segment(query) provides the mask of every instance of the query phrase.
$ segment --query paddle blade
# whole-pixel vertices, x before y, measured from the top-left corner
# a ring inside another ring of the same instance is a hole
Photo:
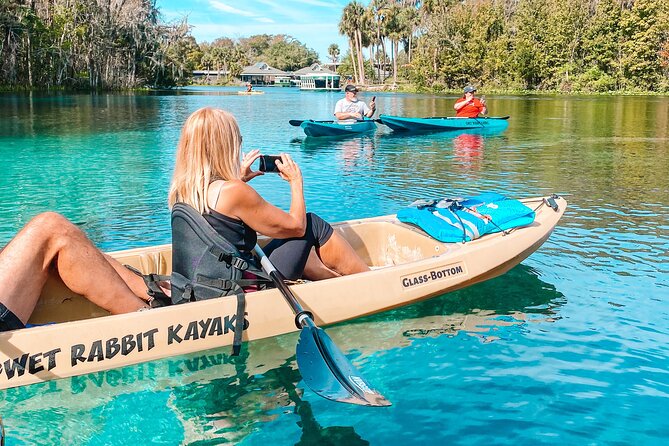
[[[304,120],[289,120],[289,124],[292,126],[300,126],[303,121],[304,123]]]
[[[308,325],[302,328],[297,347],[297,360],[298,366],[304,380],[311,389],[320,396],[335,401],[354,404],[372,406],[387,406],[392,405],[385,397],[371,387],[323,330],[314,325]]]

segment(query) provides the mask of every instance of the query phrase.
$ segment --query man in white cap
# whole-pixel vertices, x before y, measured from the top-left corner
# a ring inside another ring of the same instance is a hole
[[[480,100],[474,97],[476,91],[475,87],[469,85],[464,88],[464,96],[456,101],[454,108],[456,111],[456,117],[474,118],[479,116],[481,114],[487,114],[487,109],[485,99]]]
[[[369,106],[365,103],[357,98],[358,89],[355,85],[350,84],[345,87],[345,98],[339,100],[335,106],[334,114],[338,121],[342,123],[348,123],[363,119],[363,116],[370,118],[374,115],[375,109],[375,100],[373,98]]]

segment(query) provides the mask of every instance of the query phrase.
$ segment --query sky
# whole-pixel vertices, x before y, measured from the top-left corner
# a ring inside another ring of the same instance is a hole
[[[342,57],[349,47],[346,38],[338,34],[338,26],[343,8],[351,0],[173,0],[156,0],[164,21],[170,22],[187,17],[193,35],[199,43],[206,41],[210,42],[220,37],[239,38],[259,34],[283,34],[290,35],[318,53],[322,62],[329,61],[327,50],[330,44],[335,43],[339,45]]]

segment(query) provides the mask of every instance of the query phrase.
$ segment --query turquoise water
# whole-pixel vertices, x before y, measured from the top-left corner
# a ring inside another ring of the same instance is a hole
[[[0,246],[36,213],[55,209],[81,225],[96,244],[107,251],[170,241],[166,197],[180,125],[191,112],[205,105],[227,108],[237,116],[244,136],[244,149],[260,148],[266,153],[290,152],[303,168],[308,208],[333,221],[395,212],[415,198],[494,191],[516,197],[556,192],[565,195],[570,207],[549,241],[523,263],[500,278],[420,303],[326,329],[369,381],[394,403],[390,408],[364,408],[322,400],[305,387],[295,366],[296,334],[249,343],[242,358],[230,358],[226,348],[0,392],[0,408],[10,444],[240,444],[244,445],[343,444],[401,445],[406,444],[662,444],[669,436],[669,302],[669,97],[487,97],[494,115],[511,115],[508,130],[498,134],[449,133],[399,136],[380,126],[376,134],[352,139],[313,141],[286,122],[290,119],[328,119],[339,95],[276,88],[258,96],[237,96],[232,89],[211,88],[161,95],[0,95]],[[387,114],[426,116],[452,114],[453,97],[377,93],[378,111]],[[275,176],[267,175],[253,181],[262,196],[287,209],[289,203],[288,188]]]

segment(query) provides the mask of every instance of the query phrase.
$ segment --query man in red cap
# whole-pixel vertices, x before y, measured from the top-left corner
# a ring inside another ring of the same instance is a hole
[[[454,108],[456,111],[456,117],[474,118],[479,116],[481,114],[487,114],[487,109],[485,99],[480,100],[474,97],[476,91],[475,87],[469,85],[464,88],[464,96],[456,101]]]

